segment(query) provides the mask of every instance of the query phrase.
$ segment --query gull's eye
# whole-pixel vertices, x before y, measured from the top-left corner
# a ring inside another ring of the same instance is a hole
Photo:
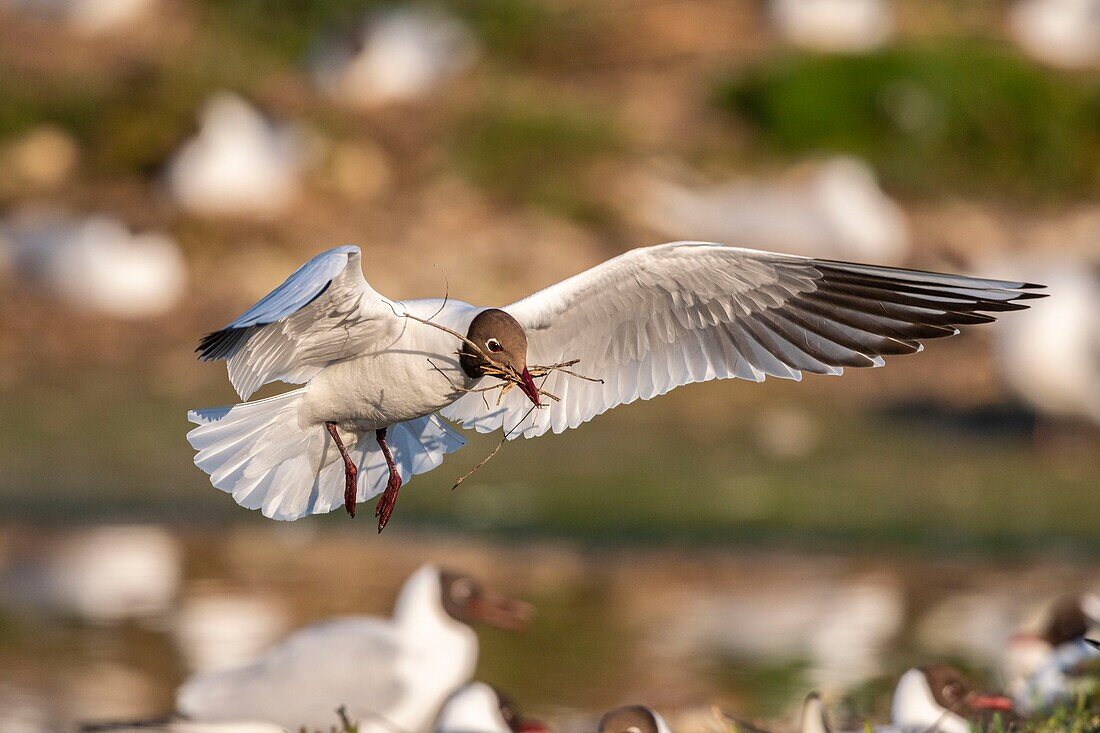
[[[486,345],[487,348],[490,352],[495,353],[502,351],[502,346],[500,342],[495,338],[491,338],[487,340]]]
[[[953,700],[958,698],[960,691],[960,686],[956,683],[947,684],[943,689],[944,699]]]

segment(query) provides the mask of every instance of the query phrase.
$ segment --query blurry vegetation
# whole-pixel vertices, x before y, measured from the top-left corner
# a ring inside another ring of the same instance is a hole
[[[514,203],[531,203],[576,219],[598,223],[603,217],[596,192],[585,189],[583,172],[602,157],[612,156],[619,147],[618,139],[609,118],[590,108],[576,109],[549,106],[545,104],[508,101],[488,105],[477,110],[457,130],[454,148],[456,165],[474,182]]]
[[[850,153],[866,157],[880,172],[887,184],[916,193],[1039,195],[1082,195],[1093,192],[1100,177],[1100,81],[1044,69],[1008,50],[982,42],[955,40],[943,44],[888,48],[867,55],[849,56],[796,55],[779,57],[721,84],[717,99],[721,107],[749,124],[769,152],[794,156],[824,152]]]

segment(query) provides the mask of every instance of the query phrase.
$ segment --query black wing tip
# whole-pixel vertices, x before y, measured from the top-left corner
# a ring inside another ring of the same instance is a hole
[[[210,361],[229,358],[247,335],[249,328],[227,328],[209,333],[203,336],[195,350],[199,355],[199,361]]]

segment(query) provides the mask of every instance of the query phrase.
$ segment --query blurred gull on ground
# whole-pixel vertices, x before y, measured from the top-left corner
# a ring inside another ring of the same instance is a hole
[[[905,260],[910,241],[907,222],[899,206],[879,188],[873,171],[858,158],[833,158],[796,175],[776,182],[746,178],[708,187],[691,188],[668,180],[652,180],[641,185],[641,201],[630,208],[642,218],[642,223],[676,239],[695,239],[810,256],[891,265]]]
[[[1009,22],[1011,30],[1018,43],[1034,58],[1052,65],[1073,68],[1087,67],[1100,64],[1100,0],[1020,0],[1011,8]]]
[[[471,67],[479,55],[479,47],[473,35],[463,22],[446,14],[438,7],[391,7],[369,15],[356,36],[346,43],[333,43],[319,52],[314,65],[314,75],[319,86],[336,101],[349,107],[366,109],[389,103],[410,101],[426,97],[434,92],[444,83]]]
[[[18,607],[28,607],[59,615],[71,615],[89,623],[108,624],[160,615],[169,611],[175,599],[181,576],[181,550],[173,537],[161,528],[150,526],[103,526],[66,535],[39,555],[15,561],[0,582],[0,592],[6,603]]]
[[[247,664],[284,633],[290,622],[285,611],[278,602],[270,598],[209,590],[205,590],[186,595],[172,626],[172,637],[180,651],[188,671],[203,672]]]
[[[334,710],[345,704],[348,718],[364,733],[391,733],[395,730],[422,731],[430,726],[445,698],[471,678],[478,660],[478,638],[471,625],[479,621],[514,629],[524,622],[531,609],[525,604],[489,596],[473,579],[424,565],[410,576],[399,594],[392,619],[364,616],[331,619],[300,629],[249,664],[194,675],[181,686],[177,695],[178,712],[195,721],[230,722],[237,720],[263,720],[288,727],[326,730],[335,723]]]
[[[148,18],[158,0],[0,0],[0,9],[10,7],[20,11],[62,21],[78,32],[89,35],[120,32],[132,27],[136,23]]]
[[[1096,691],[1095,677],[1080,674],[1081,667],[1100,661],[1100,653],[1084,640],[1100,626],[1100,596],[1089,593],[1064,597],[1047,606],[1037,620],[1014,633],[1005,646],[1001,668],[1007,691],[1014,699],[1019,710],[1029,712],[1048,709],[1059,703],[1071,702],[1081,695]]]
[[[749,588],[742,591],[695,598],[676,614],[673,628],[665,630],[666,636],[678,637],[690,647],[684,653],[711,654],[715,652],[733,657],[764,658],[770,663],[807,660],[810,665],[810,680],[817,686],[832,690],[848,688],[880,672],[880,660],[886,646],[903,626],[906,606],[901,592],[890,579],[869,576],[848,580],[824,579]]]
[[[160,315],[174,307],[184,293],[187,279],[186,264],[176,242],[167,235],[150,232],[135,234],[119,221],[103,214],[77,220],[59,212],[40,209],[24,209],[0,223],[0,256],[18,276],[43,288],[76,309],[101,313],[118,318],[139,318]]]
[[[273,217],[287,208],[298,194],[300,176],[305,159],[303,134],[289,126],[281,127],[272,123],[239,95],[221,91],[208,100],[201,114],[201,128],[197,137],[184,144],[169,165],[168,184],[173,196],[189,212],[204,216],[238,216]]]
[[[1051,297],[1039,307],[1018,313],[1018,318],[1002,320],[995,328],[998,361],[1001,373],[1011,388],[1042,414],[1064,418],[1084,418],[1100,424],[1100,251],[1092,255],[1051,257],[1042,261],[1020,261],[1002,271],[1047,285]]]
[[[994,714],[1006,714],[1011,708],[1011,701],[1004,696],[980,694],[958,670],[946,665],[935,664],[907,670],[900,678],[894,692],[891,707],[891,725],[871,727],[870,723],[864,723],[860,730],[881,733],[970,733],[974,730],[1001,730],[989,727],[989,717]],[[800,725],[800,733],[829,733],[831,729],[820,696],[813,692],[804,701]]]
[[[933,654],[946,657],[961,656],[973,664],[986,666],[997,663],[1003,654],[1006,641],[1014,631],[1022,610],[1022,600],[1012,588],[976,589],[948,596],[930,608],[917,622],[915,633],[920,647]]]
[[[775,25],[786,40],[796,45],[815,50],[830,52],[859,52],[873,49],[888,41],[894,30],[893,8],[888,0],[771,0],[771,14]]]

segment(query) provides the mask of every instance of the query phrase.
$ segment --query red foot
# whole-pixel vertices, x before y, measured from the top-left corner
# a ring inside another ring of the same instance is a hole
[[[353,519],[355,515],[357,488],[357,468],[350,455],[339,436],[336,424],[332,422],[326,422],[325,425],[335,444],[339,450],[343,459],[345,467],[345,488],[344,499],[345,509]]]
[[[385,441],[386,429],[376,431],[376,439],[386,460],[389,471],[389,477],[386,488],[376,505],[375,515],[378,519],[378,530],[380,534],[387,524],[394,510],[402,482],[388,446]]]

